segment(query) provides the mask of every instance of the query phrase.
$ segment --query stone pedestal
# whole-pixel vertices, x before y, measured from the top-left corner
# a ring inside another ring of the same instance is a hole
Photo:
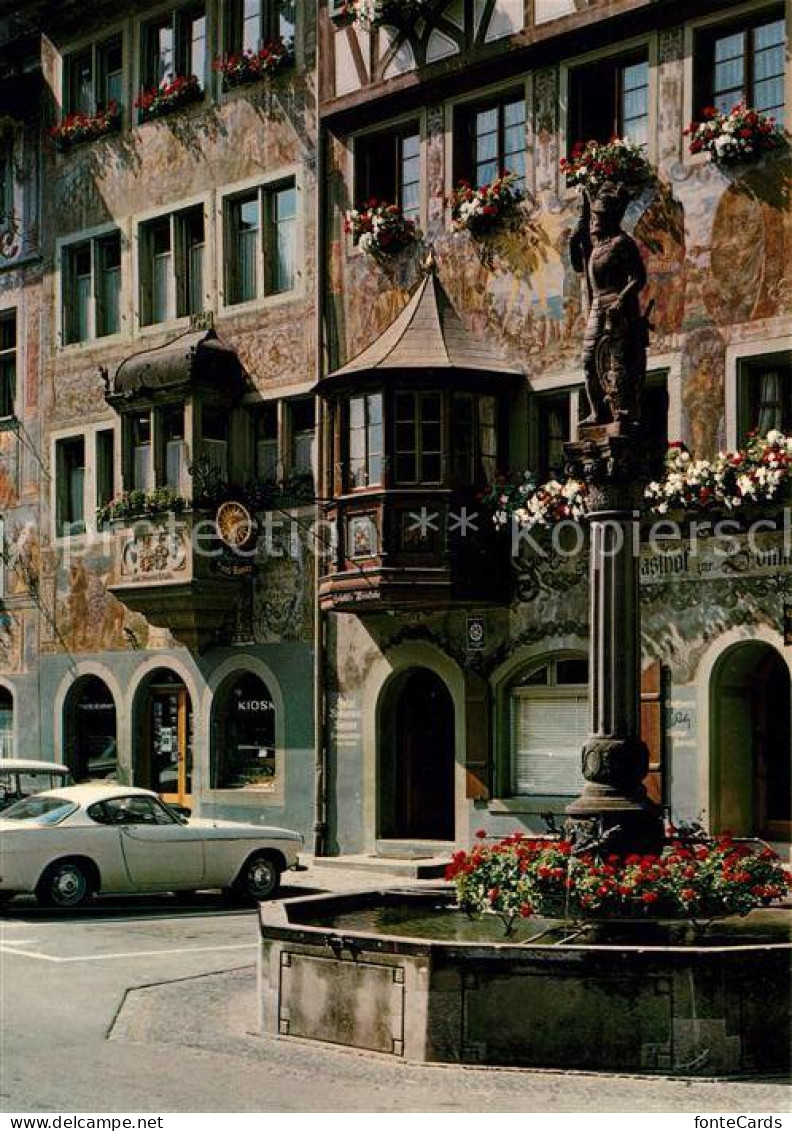
[[[640,543],[639,508],[646,478],[638,428],[615,424],[581,427],[579,440],[565,447],[571,474],[587,482],[591,533],[590,598],[590,736],[583,750],[583,773],[586,783],[580,797],[566,809],[578,838],[600,843],[612,852],[655,851],[662,845],[663,825],[660,809],[648,799],[643,782],[649,768],[649,753],[640,736],[640,614],[638,573]]]

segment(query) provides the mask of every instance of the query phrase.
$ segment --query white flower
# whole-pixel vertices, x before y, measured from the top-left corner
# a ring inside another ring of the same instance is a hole
[[[769,431],[766,438],[768,445],[773,446],[782,444],[786,439],[783,433],[776,429]]]

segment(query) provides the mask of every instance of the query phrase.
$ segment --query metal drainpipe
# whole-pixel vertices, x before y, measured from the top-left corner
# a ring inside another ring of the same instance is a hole
[[[322,560],[317,555],[314,589],[314,709],[315,731],[315,792],[314,857],[327,856],[329,848],[329,802],[328,757],[325,710],[326,704],[324,685],[326,653],[326,620],[319,601],[319,576]],[[316,379],[318,384],[324,374],[324,350],[325,346],[324,319],[326,276],[326,233],[324,187],[324,128],[317,111],[317,132],[315,173],[316,245],[317,258],[316,285]],[[323,399],[319,396],[317,400],[317,471],[318,495],[320,499],[328,498],[325,470],[325,427]],[[317,85],[317,107],[320,93]],[[320,40],[317,44],[317,54],[320,50]],[[317,56],[317,84],[319,69]],[[320,503],[317,513],[321,516]]]

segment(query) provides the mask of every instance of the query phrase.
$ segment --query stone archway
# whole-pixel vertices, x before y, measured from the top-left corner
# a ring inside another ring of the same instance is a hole
[[[792,711],[789,667],[777,650],[769,644],[759,641],[746,641],[733,646],[724,653],[714,669],[711,681],[712,832],[731,830],[735,835],[760,836],[777,841],[790,839],[790,774]]]
[[[118,771],[118,740],[116,703],[112,692],[103,679],[93,674],[85,674],[78,678],[67,694],[63,709],[64,762],[70,769],[75,782],[116,778]]]
[[[404,839],[452,841],[455,834],[455,712],[451,693],[441,678],[429,668],[412,667],[398,672],[383,689],[379,716],[378,767],[378,834],[381,839]]]

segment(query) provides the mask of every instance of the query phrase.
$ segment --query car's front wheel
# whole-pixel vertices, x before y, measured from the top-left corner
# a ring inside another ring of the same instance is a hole
[[[251,900],[258,902],[271,898],[277,891],[280,885],[281,871],[276,861],[269,854],[256,854],[247,860],[234,886],[237,893]]]
[[[35,894],[39,903],[48,907],[71,908],[79,907],[88,901],[94,893],[95,887],[94,877],[90,869],[84,862],[77,860],[64,860],[56,863],[47,868],[38,883]]]

